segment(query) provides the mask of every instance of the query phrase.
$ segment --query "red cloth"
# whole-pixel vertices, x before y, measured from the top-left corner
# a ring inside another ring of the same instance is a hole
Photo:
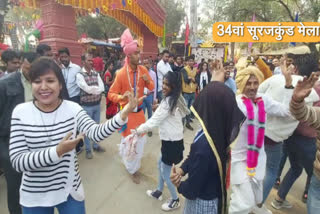
[[[118,110],[118,104],[113,102],[109,99],[108,100],[108,95],[106,98],[106,118],[109,119],[110,119],[117,114]],[[109,77],[109,81],[110,79],[111,81],[112,77],[111,73],[107,70],[104,76],[104,82],[106,82],[106,78]],[[110,85],[109,85],[110,87],[112,86]]]
[[[189,35],[190,33],[189,24],[187,20],[185,35],[185,46],[187,46],[189,42]]]
[[[102,58],[100,57],[97,57],[93,58],[93,66],[95,70],[95,71],[100,72],[104,70],[104,63]]]
[[[0,50],[7,50],[10,46],[2,43],[0,43]]]
[[[109,80],[112,80],[112,76],[110,72],[107,70],[104,76],[104,80],[106,83],[106,78],[109,77]],[[111,86],[110,84],[109,86]]]

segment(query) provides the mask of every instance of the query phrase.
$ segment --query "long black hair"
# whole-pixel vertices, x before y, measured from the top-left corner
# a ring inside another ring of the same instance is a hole
[[[203,70],[203,65],[206,64],[207,64],[207,68],[206,72],[210,71],[209,70],[209,66],[208,63],[204,61],[205,62],[200,63],[199,68],[199,72],[200,74]]]
[[[62,73],[61,69],[54,60],[48,57],[40,57],[32,63],[29,74],[30,79],[31,83],[41,76],[51,71],[53,71],[58,80],[59,84],[62,86],[62,90],[60,91],[59,98],[63,99],[67,99],[69,98],[66,87],[64,77]]]
[[[171,91],[170,94],[166,97],[169,97],[168,102],[169,102],[170,110],[170,111],[172,114],[177,104],[179,98],[181,94],[182,89],[181,76],[179,73],[169,71],[164,77],[168,82],[170,89],[171,87]]]

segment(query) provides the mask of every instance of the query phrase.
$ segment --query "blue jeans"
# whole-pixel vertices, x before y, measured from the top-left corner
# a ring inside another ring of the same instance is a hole
[[[283,169],[287,160],[288,154],[285,143],[284,142],[283,147],[282,155],[279,168],[278,173],[278,174],[277,178],[280,179]]]
[[[311,179],[311,181],[308,193],[308,200],[307,202],[308,214],[319,214],[320,212],[320,181],[314,174]]]
[[[178,198],[175,186],[172,183],[170,179],[170,175],[172,166],[170,165],[168,165],[162,162],[161,157],[159,158],[158,164],[159,178],[157,190],[163,192],[164,187],[164,183],[165,181],[170,192],[172,199],[177,200],[175,199],[179,199]]]
[[[143,110],[145,114],[146,110],[147,109],[148,114],[148,118],[149,120],[152,116],[152,112],[153,98],[153,94],[152,94],[148,96],[144,99],[143,104]]]
[[[74,199],[73,198],[71,195],[69,195],[67,201],[57,205],[54,207],[26,207],[22,206],[22,213],[25,214],[54,214],[54,209],[56,206],[57,210],[58,208],[59,214],[84,214],[86,213],[85,208],[85,202],[83,201],[78,201]]]
[[[263,183],[263,199],[262,203],[266,200],[275,182],[276,181],[282,155],[283,143],[279,142],[281,143],[271,144],[265,144],[265,150],[267,158],[266,167],[266,172],[265,177]],[[265,140],[266,142],[266,137]]]
[[[94,120],[95,122],[99,124],[100,122],[100,104],[92,106],[82,106],[85,111],[86,111],[90,118]],[[86,147],[86,151],[91,151],[91,148],[90,141],[86,136],[84,142]],[[97,148],[100,146],[95,142],[93,142],[93,148]]]
[[[195,93],[183,93],[183,96],[189,109],[190,109],[190,108],[192,105],[195,99]],[[186,119],[187,123],[190,123],[191,119],[189,118],[191,118],[191,114],[190,114],[186,116]]]
[[[290,163],[291,166],[280,185],[278,192],[278,196],[282,199],[286,199],[287,194],[296,180],[301,174],[304,168],[308,176],[307,181],[306,189],[308,189],[311,177],[313,173],[313,165],[315,158],[317,148],[316,147],[316,138],[312,138],[294,134],[290,138],[285,141],[285,149],[287,150]]]

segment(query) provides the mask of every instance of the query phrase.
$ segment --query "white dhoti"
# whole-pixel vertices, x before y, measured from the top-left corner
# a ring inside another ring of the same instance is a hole
[[[264,173],[257,173],[255,177],[251,178],[247,175],[246,162],[242,161],[243,162],[236,162],[231,164],[231,188],[232,192],[231,195],[231,199],[229,209],[229,214],[247,214],[251,212],[256,205],[261,203],[263,198],[263,179]],[[260,169],[256,171],[260,171]],[[260,175],[263,174],[263,176]]]
[[[124,156],[122,156],[122,160],[127,170],[130,174],[134,174],[135,173],[140,169],[141,165],[141,160],[143,156],[144,146],[147,141],[147,138],[145,134],[143,137],[139,137],[137,142],[135,152],[136,150],[136,154],[134,157],[129,159]],[[121,146],[125,138],[123,137],[121,139],[120,150],[121,152]]]

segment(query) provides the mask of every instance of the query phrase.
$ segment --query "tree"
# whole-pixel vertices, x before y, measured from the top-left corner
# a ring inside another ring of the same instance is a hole
[[[0,3],[0,41],[2,44],[4,37],[3,38],[3,33],[4,27],[3,29],[4,23],[4,18],[8,11],[8,0],[1,0]]]
[[[167,35],[172,35],[175,33],[177,34],[179,31],[185,16],[186,16],[184,9],[184,3],[183,1],[165,0],[159,0],[160,5],[163,7],[166,13],[166,31]],[[169,43],[166,44],[169,45]]]
[[[21,46],[21,42],[22,40],[22,44],[26,43],[23,40],[23,35],[25,36],[33,30],[34,30],[34,26],[35,20],[39,19],[40,17],[40,10],[36,9],[19,6],[13,6],[13,8],[12,6],[6,15],[5,19],[5,23],[6,22],[14,23],[14,26],[9,32],[10,37],[12,44],[13,49],[18,50]],[[17,31],[19,32],[19,36],[18,37]]]
[[[88,15],[89,16],[85,16],[77,18],[77,26],[78,34],[80,35],[85,33],[86,34],[90,37],[96,39],[106,39],[106,37],[110,38],[115,37],[119,37],[125,29],[125,26],[124,26],[114,19],[110,17],[102,15],[98,15],[94,16]]]

